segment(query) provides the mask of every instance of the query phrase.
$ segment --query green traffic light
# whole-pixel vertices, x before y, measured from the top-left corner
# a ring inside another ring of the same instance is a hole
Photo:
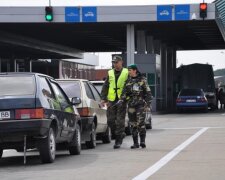
[[[49,14],[48,14],[45,16],[47,21],[52,21],[53,20],[53,16]]]
[[[50,6],[46,7],[45,8],[45,17],[46,21],[53,21],[53,8]]]

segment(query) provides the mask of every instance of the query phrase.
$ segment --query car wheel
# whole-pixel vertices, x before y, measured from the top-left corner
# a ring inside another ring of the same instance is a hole
[[[111,130],[111,129],[108,125],[107,129],[102,138],[103,143],[106,143],[104,144],[109,143],[111,142],[111,135],[112,137]]]
[[[95,124],[93,121],[92,126],[92,128],[90,136],[90,141],[86,141],[86,146],[88,149],[92,149],[96,147],[96,131]]]
[[[146,129],[152,129],[152,125],[150,124],[146,124],[145,127],[146,125]]]
[[[131,135],[132,133],[132,129],[130,124],[129,122],[127,127],[125,127],[125,131],[126,135]]]
[[[2,148],[1,150],[0,148],[0,158],[2,158],[3,152]]]
[[[70,155],[79,155],[81,151],[81,133],[79,124],[77,124],[73,139],[71,143],[70,144],[69,149]]]
[[[182,113],[183,111],[183,109],[179,108],[177,108],[177,113]]]
[[[45,163],[51,163],[55,160],[56,144],[54,131],[52,127],[51,126],[48,132],[48,134],[46,138],[40,140],[39,143],[39,150],[42,162]]]

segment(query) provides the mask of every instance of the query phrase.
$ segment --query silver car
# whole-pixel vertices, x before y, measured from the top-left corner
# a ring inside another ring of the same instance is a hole
[[[81,103],[77,105],[76,106],[81,117],[82,125],[82,140],[85,141],[87,148],[95,148],[96,144],[96,140],[102,140],[104,144],[105,143],[110,143],[111,141],[111,131],[110,126],[109,128],[107,124],[106,111],[106,107],[102,107],[100,101],[100,97],[99,93],[92,83],[87,80],[81,79],[59,79],[58,82],[69,98],[72,97],[78,97],[81,99]],[[90,137],[88,141],[85,138]]]

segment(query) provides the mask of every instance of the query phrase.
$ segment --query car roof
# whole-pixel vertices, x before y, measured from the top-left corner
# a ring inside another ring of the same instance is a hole
[[[202,92],[202,88],[184,88],[182,89],[181,90],[181,91],[186,90],[201,90]]]
[[[3,72],[5,73],[0,73],[0,77],[2,74],[3,76],[8,75],[18,75],[16,76],[25,75],[33,75],[38,76],[36,75],[44,76],[49,78],[54,79],[54,78],[45,74],[38,73],[32,72]]]
[[[56,79],[56,81],[66,81],[70,82],[77,81],[90,81],[86,79]]]
[[[90,82],[94,84],[95,83],[102,83],[106,82],[102,80],[100,81],[92,81]]]

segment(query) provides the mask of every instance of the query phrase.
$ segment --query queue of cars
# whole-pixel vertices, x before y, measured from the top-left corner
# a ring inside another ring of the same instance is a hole
[[[101,107],[99,90],[97,90],[98,86],[95,87],[90,81],[81,79],[58,79],[56,80],[49,76],[38,73],[19,73],[0,73],[0,82],[1,86],[0,91],[0,159],[4,149],[14,149],[20,152],[24,152],[28,149],[38,149],[42,163],[52,163],[55,159],[56,149],[67,149],[71,155],[78,155],[81,151],[81,144],[85,144],[87,148],[95,148],[96,144],[96,140],[100,140],[104,143],[110,143],[112,135],[110,127],[108,127],[106,113],[107,107]],[[127,134],[131,133],[128,119],[126,129]],[[146,118],[151,119],[151,113],[146,113]]]

